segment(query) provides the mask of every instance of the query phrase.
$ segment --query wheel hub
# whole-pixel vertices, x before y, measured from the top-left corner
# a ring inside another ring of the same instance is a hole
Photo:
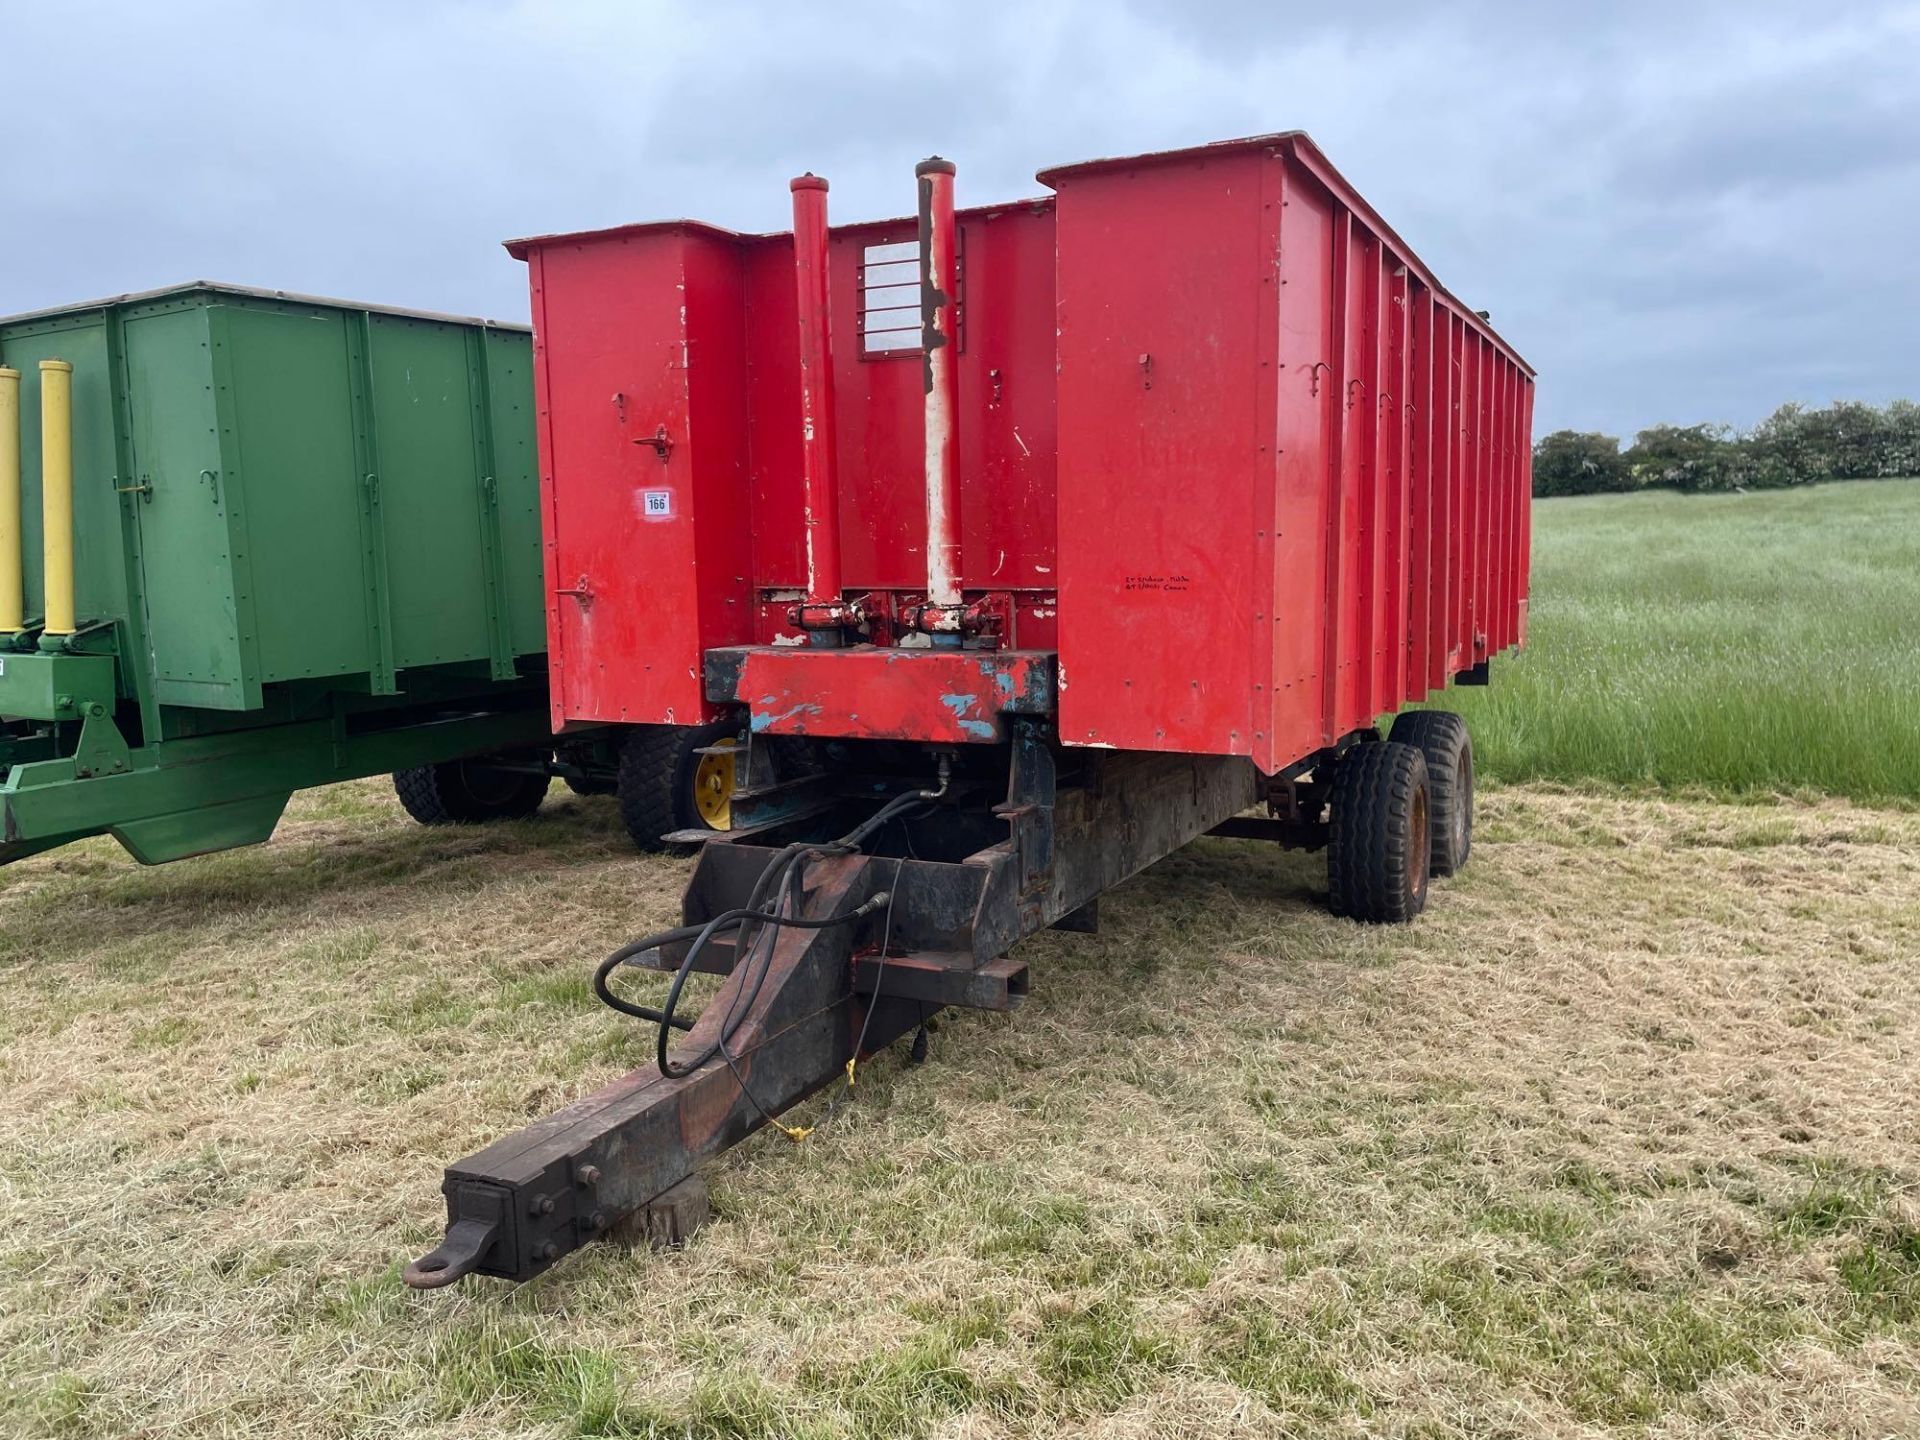
[[[693,775],[694,805],[702,820],[712,829],[723,831],[730,829],[732,796],[736,785],[736,757],[730,753],[701,755]],[[732,751],[738,743],[731,739],[721,739],[711,748]]]

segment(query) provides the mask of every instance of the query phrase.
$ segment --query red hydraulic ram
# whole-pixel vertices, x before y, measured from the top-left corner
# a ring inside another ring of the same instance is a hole
[[[802,460],[806,571],[803,624],[816,641],[827,635],[837,640],[850,615],[843,604],[840,555],[838,489],[835,470],[834,387],[830,333],[827,203],[828,181],[810,173],[792,181],[798,346],[802,412]]]

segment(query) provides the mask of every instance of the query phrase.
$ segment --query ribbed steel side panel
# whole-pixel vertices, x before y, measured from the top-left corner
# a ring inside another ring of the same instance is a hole
[[[1065,741],[1130,749],[1246,754],[1270,772],[1415,701],[1523,638],[1527,567],[1531,371],[1448,293],[1303,139],[1276,139],[1055,171],[1058,301],[1061,722]]]
[[[0,321],[0,354],[25,372],[25,550],[28,612],[40,611],[39,439],[36,360],[59,356],[75,363],[77,596],[82,620],[120,628],[123,682],[147,704],[232,711],[260,708],[268,686],[312,681],[375,694],[394,692],[397,671],[479,665],[496,680],[514,676],[518,659],[544,650],[529,337],[525,330],[215,286],[199,285]]]

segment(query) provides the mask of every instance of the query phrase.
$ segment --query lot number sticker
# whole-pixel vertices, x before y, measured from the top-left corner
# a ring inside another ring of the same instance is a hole
[[[672,491],[664,490],[647,490],[642,493],[642,509],[643,517],[650,520],[672,518]]]

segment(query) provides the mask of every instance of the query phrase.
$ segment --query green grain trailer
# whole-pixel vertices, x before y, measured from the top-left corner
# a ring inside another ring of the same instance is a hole
[[[408,810],[424,822],[531,813],[556,770],[582,791],[606,785],[591,734],[555,756],[547,712],[542,564],[528,331],[522,328],[195,282],[187,286],[0,320],[0,391],[0,517],[0,863],[87,836],[111,832],[138,860],[154,863],[267,839],[294,789],[392,771]]]

